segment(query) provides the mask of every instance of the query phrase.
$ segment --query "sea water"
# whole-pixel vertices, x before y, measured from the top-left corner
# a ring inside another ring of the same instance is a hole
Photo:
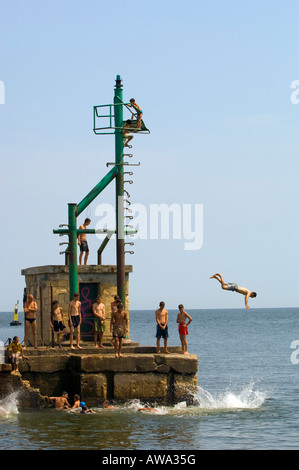
[[[189,327],[189,352],[198,355],[199,363],[198,380],[199,386],[192,405],[182,402],[173,406],[156,406],[156,412],[137,411],[147,404],[136,399],[110,410],[94,408],[95,413],[86,415],[50,409],[20,411],[18,407],[18,393],[14,392],[0,401],[0,449],[53,450],[150,450],[257,449],[299,449],[299,367],[294,348],[299,337],[299,327],[298,323],[299,309],[295,308],[276,309],[186,310],[194,318]],[[145,345],[155,345],[155,310],[130,311],[130,339]],[[9,327],[12,314],[0,313],[0,341],[6,341],[8,337],[18,336],[23,340],[23,326]],[[169,310],[169,346],[180,345],[176,322],[177,311]]]

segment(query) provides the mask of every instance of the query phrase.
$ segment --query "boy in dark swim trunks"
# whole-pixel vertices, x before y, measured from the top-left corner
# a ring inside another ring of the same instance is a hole
[[[52,304],[53,314],[53,324],[51,320],[50,325],[54,332],[57,336],[57,340],[59,348],[62,349],[61,342],[61,333],[64,335],[68,335],[69,333],[68,329],[66,327],[63,322],[63,312],[61,307],[59,307],[59,303],[56,299]]]
[[[27,345],[27,340],[29,332],[30,327],[31,327],[33,335],[34,343],[34,348],[37,349],[37,340],[36,319],[36,313],[38,309],[37,307],[37,303],[33,300],[33,297],[30,293],[27,297],[27,300],[24,305],[25,321],[24,349],[26,349]]]
[[[79,349],[82,349],[79,344],[80,338],[81,313],[81,303],[79,300],[79,295],[80,294],[76,293],[74,294],[74,298],[69,304],[69,309],[68,314],[69,314],[70,336],[70,345],[71,349],[75,349],[73,346],[73,335],[75,328],[76,330],[76,344]]]
[[[239,293],[244,295],[245,297],[245,306],[249,311],[250,307],[248,306],[248,302],[249,298],[254,298],[257,296],[256,292],[252,292],[248,289],[244,287],[241,287],[234,283],[225,283],[221,274],[217,273],[210,277],[210,279],[211,279],[215,278],[221,285],[222,289],[231,291]]]
[[[84,261],[84,265],[86,265],[89,254],[89,249],[86,237],[86,233],[80,233],[78,236],[78,244],[80,247],[79,263],[81,266],[82,262],[83,253],[85,253]],[[87,227],[91,222],[90,218],[86,218],[84,222],[84,224],[79,227],[80,229],[85,230]]]
[[[164,351],[166,354],[170,354],[167,348],[168,340],[168,311],[163,307],[165,307],[165,303],[164,302],[160,302],[158,311],[157,309],[156,312],[156,317],[157,327],[156,331],[157,345],[157,352],[159,355],[160,351],[160,340],[162,336],[164,340]]]

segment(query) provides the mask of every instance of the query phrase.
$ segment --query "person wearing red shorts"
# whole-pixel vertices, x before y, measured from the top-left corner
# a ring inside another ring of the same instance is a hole
[[[178,329],[181,342],[182,346],[182,353],[184,354],[188,354],[188,344],[187,340],[188,330],[188,326],[191,322],[192,321],[192,317],[186,312],[185,313],[184,307],[181,303],[178,307],[179,308],[179,312],[177,318],[177,323],[179,324]],[[186,323],[187,318],[188,319],[189,319],[188,323]]]

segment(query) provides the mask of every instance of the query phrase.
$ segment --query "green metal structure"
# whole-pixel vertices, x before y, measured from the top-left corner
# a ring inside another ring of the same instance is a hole
[[[90,192],[78,203],[68,203],[68,222],[66,229],[62,228],[53,230],[53,234],[68,235],[68,246],[64,253],[66,253],[66,261],[69,265],[69,287],[70,301],[78,290],[77,246],[77,238],[80,233],[86,233],[90,234],[101,233],[106,233],[106,237],[99,248],[98,253],[98,265],[101,261],[101,256],[103,251],[113,234],[116,234],[117,289],[117,292],[123,304],[125,303],[125,236],[136,233],[136,230],[127,229],[124,222],[125,218],[124,209],[124,166],[131,164],[124,162],[123,133],[122,133],[124,121],[123,114],[124,107],[128,108],[133,115],[135,114],[130,108],[130,103],[123,103],[123,91],[121,78],[117,74],[114,92],[114,104],[94,106],[94,133],[98,135],[115,134],[115,162],[106,165],[113,165],[112,169],[108,172]],[[116,228],[113,230],[77,229],[77,218],[91,203],[115,178],[116,184],[115,189],[116,205]],[[132,122],[127,131],[132,132],[149,133],[149,131],[145,126],[143,121],[141,121],[141,128],[136,129],[136,120],[132,119]],[[98,119],[109,118],[109,126],[103,127],[98,127]],[[104,108],[109,108],[109,114],[99,114]]]

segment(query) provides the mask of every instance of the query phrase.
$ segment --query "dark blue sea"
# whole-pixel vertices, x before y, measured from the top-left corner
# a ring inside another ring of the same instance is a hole
[[[299,351],[299,308],[294,308],[264,309],[186,310],[194,318],[189,327],[189,352],[197,354],[199,358],[198,381],[199,385],[194,404],[190,406],[183,402],[173,406],[160,406],[157,413],[136,412],[142,403],[136,399],[111,411],[99,409],[93,415],[77,415],[49,409],[20,411],[18,407],[18,396],[15,392],[0,401],[0,449],[53,450],[177,450],[242,450],[299,449]],[[155,315],[153,310],[130,310],[130,339],[145,345],[155,345]],[[11,313],[0,313],[0,341],[4,341],[17,334],[23,341],[23,327],[10,327]],[[169,345],[180,345],[176,322],[177,311],[169,310]]]

